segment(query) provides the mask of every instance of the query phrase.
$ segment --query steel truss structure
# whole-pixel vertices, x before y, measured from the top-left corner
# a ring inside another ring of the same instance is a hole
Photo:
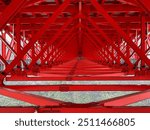
[[[0,112],[84,112],[150,112],[150,107],[146,106],[128,106],[134,103],[145,100],[150,98],[150,84],[148,83],[150,79],[150,0],[63,0],[0,0],[0,48],[1,52],[0,59],[1,70],[0,79],[0,94],[12,98],[30,103],[35,105],[34,107],[12,106],[13,107],[3,106],[0,107]],[[26,91],[58,91],[62,92],[75,91],[136,91],[135,93],[117,97],[97,102],[93,102],[84,104],[79,104],[70,102],[66,102],[32,94],[27,93]],[[6,82],[19,81],[25,82],[28,81],[34,82],[41,81],[62,81],[62,83],[45,85],[40,84],[32,85],[27,84],[19,85],[11,85]],[[110,85],[109,81],[113,81]],[[95,83],[99,81],[99,85]]]

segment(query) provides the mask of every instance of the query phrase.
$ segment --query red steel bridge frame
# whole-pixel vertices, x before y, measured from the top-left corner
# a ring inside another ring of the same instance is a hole
[[[67,81],[106,81],[116,81],[120,80],[125,81],[150,81],[150,0],[63,0],[54,0],[50,1],[46,0],[0,0],[0,37],[1,51],[0,60],[1,66],[0,81],[0,94],[12,98],[30,103],[35,105],[34,107],[14,106],[10,107],[6,106],[0,106],[0,112],[150,112],[150,107],[146,106],[128,106],[131,104],[148,99],[150,98],[150,85],[146,84],[133,84],[128,85],[124,84],[72,84],[42,85],[6,85],[4,81]],[[132,94],[90,103],[80,104],[48,98],[27,93],[26,91],[58,91],[62,92],[75,91],[139,91]]]

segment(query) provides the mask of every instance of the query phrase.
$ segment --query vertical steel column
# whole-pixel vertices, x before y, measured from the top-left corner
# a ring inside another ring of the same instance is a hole
[[[45,65],[45,61],[44,61],[46,53],[46,52],[48,48],[47,48],[45,52],[41,55],[42,59],[41,64],[42,66]],[[44,46],[43,44],[41,49],[43,50]]]
[[[128,44],[126,42],[126,56],[130,61],[130,48]],[[126,26],[127,36],[128,34],[130,38],[130,28],[129,27],[130,23],[127,22],[127,28]]]
[[[79,43],[78,47],[79,45],[79,49],[78,52],[79,50],[78,54],[80,58],[82,55],[82,29],[80,25],[79,30],[79,41],[78,45]],[[79,15],[82,15],[82,0],[80,0],[79,3]],[[81,25],[82,24],[82,20],[80,16],[79,18],[79,24]]]
[[[24,30],[23,32],[23,39],[22,37],[23,46],[22,47],[24,48],[26,44],[26,39],[27,41],[26,36],[26,34]],[[28,54],[24,55],[23,59],[26,63],[27,59],[27,55]]]
[[[3,40],[2,41],[2,56],[5,60],[6,58],[6,46]],[[2,37],[5,41],[6,39],[6,32],[3,32],[2,30]]]
[[[50,64],[52,67],[54,60],[54,52],[55,48],[52,44],[51,47],[51,52],[52,52],[51,56],[51,60]]]
[[[20,55],[21,51],[21,25],[19,16],[16,20],[16,25],[15,30],[16,38],[17,46],[16,44],[17,48],[16,51],[17,55]],[[21,61],[19,61],[19,63],[17,65],[18,68],[22,67],[21,66]]]
[[[145,14],[143,13],[141,17],[141,50],[144,54],[146,50],[145,39],[146,41],[146,25]],[[145,63],[141,58],[141,69],[144,68],[145,68]]]
[[[34,42],[31,48],[32,52],[31,51],[32,55],[31,54],[32,57],[32,61],[35,57],[35,44]],[[34,32],[36,31],[32,30],[32,36],[36,33]]]
[[[119,59],[117,59],[120,66],[121,62],[121,57],[119,53],[117,51],[117,57]],[[118,35],[118,42],[117,40],[118,44],[118,48],[120,51],[120,41],[121,43],[120,38]]]

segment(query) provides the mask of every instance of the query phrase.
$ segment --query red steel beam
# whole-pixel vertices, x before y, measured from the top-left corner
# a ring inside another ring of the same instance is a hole
[[[16,20],[15,33],[16,35],[15,36],[17,44],[16,43],[17,46],[17,50],[16,48],[17,55],[20,55],[21,51],[21,27],[20,18],[17,18]],[[17,64],[17,67],[20,68],[21,66],[21,62]]]
[[[1,40],[2,39],[1,43],[2,41],[2,46],[1,44],[2,47],[1,48],[2,56],[5,60],[6,56],[6,48],[5,41],[3,39],[7,38],[6,37],[6,33],[4,32],[2,32],[2,36],[0,36]]]
[[[43,24],[37,24],[39,25],[35,24],[34,26],[30,26],[29,24],[23,24],[21,27],[21,29],[27,31],[28,32],[32,30],[36,30],[36,31],[40,29],[41,28]],[[141,27],[139,23],[131,23],[129,26],[131,30],[134,30],[132,31],[134,34],[135,30],[140,30]],[[98,23],[99,28],[103,28],[103,30],[108,30],[110,33],[110,31],[114,31],[116,33],[114,29],[109,26],[111,25],[99,25]],[[55,25],[53,26],[49,29],[46,31],[52,31],[52,30],[56,31],[56,29],[59,29],[61,25],[57,25],[53,24]],[[121,28],[124,30],[126,30],[126,23],[120,23]]]
[[[23,107],[17,106],[19,107],[0,107],[0,113],[149,113],[150,111],[150,107],[143,107],[145,106],[141,107],[88,107],[86,108],[82,107],[75,107],[77,108],[71,107],[62,107],[52,108],[44,107],[40,108],[34,107]]]
[[[62,108],[40,108],[36,111],[38,112],[41,113],[50,113],[54,112],[59,113],[148,113],[150,112],[150,108],[148,107],[85,107],[87,108],[81,107],[67,107],[69,108],[65,107],[60,107]]]
[[[124,106],[135,103],[140,101],[145,100],[150,98],[150,91],[149,90],[145,91],[144,91],[128,95],[124,96],[119,98],[118,96],[117,99],[111,100],[107,102],[107,100],[104,104],[104,106]]]
[[[6,68],[8,64],[4,58],[0,55],[0,59],[4,64]]]
[[[40,24],[44,24],[44,22],[48,19],[46,18],[39,17],[34,18],[30,17],[22,17],[21,16],[20,21],[23,27],[24,25],[22,24],[33,24],[31,23],[36,24],[34,23],[38,24],[36,23]],[[120,16],[115,17],[117,16],[112,16],[114,20],[115,20],[120,23],[124,23],[128,22],[133,23],[140,23],[141,21],[140,17],[136,16],[130,16],[126,17]],[[98,24],[102,23],[106,23],[107,21],[102,17],[91,17],[92,21],[93,20]],[[65,20],[70,18],[65,17],[67,18],[58,18],[55,23],[56,25],[59,24],[64,23]],[[145,16],[145,20],[146,22],[150,22],[150,18],[147,16]],[[16,24],[15,20],[11,20],[10,23],[12,24]]]
[[[63,3],[62,0],[55,0],[56,4],[59,5]]]
[[[4,88],[12,89],[20,91],[65,91],[63,92],[68,91],[144,91],[150,89],[150,86],[148,85],[21,85],[23,86],[18,85],[16,86],[8,85],[3,87],[6,87]]]
[[[109,12],[134,12],[132,11],[138,12],[142,12],[143,10],[141,8],[125,4],[124,5],[122,4],[106,4],[105,6],[105,4],[101,6]],[[55,10],[60,6],[58,5],[54,5],[54,4],[52,5],[42,5],[27,7],[22,9],[21,12],[21,13],[25,13],[29,12],[34,13],[39,13],[43,12],[47,13],[52,12],[52,13],[56,11]],[[78,6],[70,4],[66,9],[67,10],[63,12],[68,12],[72,14],[74,14],[78,13],[78,9],[77,11],[76,8]],[[82,11],[88,14],[91,12],[96,12],[93,6],[91,5],[83,5],[83,9],[85,9]],[[3,6],[0,10],[0,13],[3,9]],[[113,7],[115,6],[116,8]]]
[[[123,3],[135,6],[138,6],[138,2],[137,4],[136,0],[117,0]]]
[[[34,6],[34,4],[38,4],[42,2],[44,2],[44,0],[31,0],[27,2],[25,6],[27,7],[30,6]]]
[[[6,45],[5,40],[2,40],[6,38],[6,33],[5,32],[1,32],[2,34],[2,36],[0,36],[1,40],[1,51],[2,55],[0,55],[0,60],[4,63],[5,67],[9,64],[7,63],[6,58]]]
[[[146,34],[147,32],[146,23],[145,18],[145,14],[146,13],[142,14],[141,19],[141,52],[142,50],[145,54],[146,52],[146,45],[145,40],[147,36]],[[141,59],[141,68],[145,68],[145,61],[144,63],[143,59]]]
[[[0,113],[32,113],[36,112],[36,108],[32,107],[0,107]]]
[[[63,102],[56,100],[44,97],[31,94],[15,90],[12,89],[0,88],[0,94],[8,97],[23,101],[39,106],[58,106]]]

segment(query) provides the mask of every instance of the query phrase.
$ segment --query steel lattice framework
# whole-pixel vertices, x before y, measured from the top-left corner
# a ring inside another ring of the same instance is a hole
[[[30,103],[35,105],[35,107],[25,107],[21,106],[11,107],[0,107],[0,112],[150,112],[150,107],[146,106],[136,107],[138,106],[127,106],[129,105],[150,98],[150,84],[145,83],[150,80],[150,0],[63,0],[0,0],[0,7],[0,62],[1,68],[0,79],[1,81],[0,94],[5,96]],[[26,91],[59,91],[63,92],[74,91],[138,91],[136,93],[109,99],[97,102],[93,102],[84,104],[80,104],[52,99],[27,93]],[[5,85],[6,81],[62,81],[65,82],[61,84],[39,85]],[[114,84],[102,84],[102,82],[109,82],[110,80]],[[96,81],[101,82],[98,84],[90,83]],[[126,84],[126,81],[134,83]],[[122,83],[117,84],[121,79]],[[88,83],[84,81],[90,81]],[[140,81],[146,81],[143,83]]]

